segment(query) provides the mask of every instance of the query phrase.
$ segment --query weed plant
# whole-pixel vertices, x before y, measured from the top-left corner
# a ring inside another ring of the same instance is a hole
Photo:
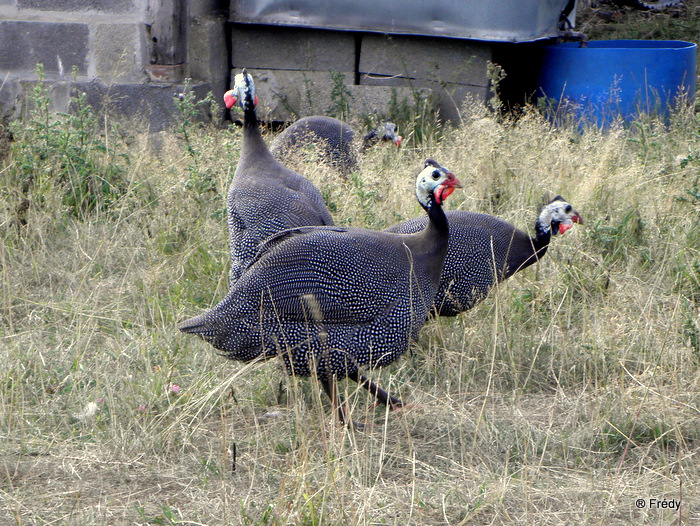
[[[59,196],[62,205],[71,215],[83,219],[88,215],[105,210],[125,193],[127,188],[124,176],[129,162],[129,157],[119,134],[118,126],[108,127],[106,119],[102,127],[87,101],[87,94],[77,92],[70,98],[70,113],[56,113],[52,112],[48,86],[44,81],[43,67],[40,63],[36,70],[38,80],[34,88],[32,100],[34,105],[27,123],[14,122],[10,132],[15,136],[13,161],[18,169],[11,171],[16,180],[9,186],[29,202],[42,203],[52,194]],[[74,80],[78,77],[75,66],[72,73]]]
[[[449,197],[448,208],[487,212],[530,232],[543,200],[560,193],[579,210],[585,221],[554,242],[544,260],[498,286],[482,304],[458,317],[429,320],[416,346],[392,366],[371,374],[376,381],[413,405],[394,414],[373,406],[366,393],[351,382],[340,383],[355,420],[367,424],[363,433],[333,423],[325,396],[315,380],[288,378],[279,362],[245,365],[224,360],[207,344],[177,331],[176,323],[215,304],[227,293],[229,255],[223,202],[240,150],[241,131],[187,124],[152,151],[144,138],[134,137],[128,148],[90,123],[89,112],[56,116],[40,105],[0,166],[0,434],[0,523],[9,524],[692,524],[699,521],[697,442],[700,438],[700,201],[698,195],[700,120],[688,109],[674,114],[671,126],[650,119],[605,130],[579,123],[555,127],[531,107],[516,119],[493,115],[478,104],[462,107],[463,124],[405,148],[372,148],[362,160],[360,172],[344,181],[322,166],[310,166],[306,175],[323,191],[338,223],[378,229],[423,213],[414,197],[414,177],[430,156],[457,174],[465,188]],[[110,186],[86,186],[81,199],[69,197],[87,172]],[[682,509],[648,508],[651,499],[682,500]],[[413,115],[417,128],[435,126]],[[195,103],[183,96],[183,115]]]
[[[186,188],[191,189],[194,195],[203,197],[220,194],[213,168],[203,157],[211,148],[207,148],[212,133],[201,133],[201,129],[208,129],[203,123],[215,113],[213,110],[215,103],[211,92],[203,99],[197,101],[194,93],[190,88],[190,79],[186,79],[182,93],[177,94],[174,98],[175,105],[178,111],[179,119],[173,131],[176,136],[180,137],[183,143],[183,148],[189,160],[187,167],[189,178],[185,184]]]
[[[332,68],[329,72],[332,86],[330,95],[331,105],[328,109],[328,115],[345,121],[350,115],[350,109],[352,101],[352,95],[348,89],[345,81],[345,77],[344,73],[333,71]]]

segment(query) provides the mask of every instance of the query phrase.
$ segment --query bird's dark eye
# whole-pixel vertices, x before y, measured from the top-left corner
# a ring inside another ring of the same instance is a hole
[[[438,180],[439,179],[441,174],[440,173],[440,172],[436,170],[432,172],[432,176],[434,180]]]
[[[566,213],[570,213],[572,210],[572,206],[569,204],[567,204],[566,208],[565,206],[565,211]]]

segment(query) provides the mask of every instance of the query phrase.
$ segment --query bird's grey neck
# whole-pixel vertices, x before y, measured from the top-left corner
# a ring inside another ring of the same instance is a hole
[[[244,111],[244,127],[248,128],[257,127],[258,121],[254,105],[250,102],[247,102],[246,107]]]
[[[364,136],[363,141],[363,148],[365,149],[370,147],[374,145],[378,142],[379,142],[379,137],[376,130],[372,130]]]
[[[426,252],[433,253],[434,257],[444,258],[447,250],[447,245],[449,238],[449,227],[447,219],[441,205],[438,205],[431,201],[430,206],[424,206],[428,217],[428,221],[424,229],[415,235],[419,238],[418,245],[422,247]],[[442,268],[442,261],[439,267]]]
[[[546,217],[546,224],[542,217],[538,218],[535,227],[536,235],[534,239],[532,240],[536,255],[538,259],[544,255],[550,242],[552,233],[551,227],[549,221],[549,214]]]
[[[426,246],[430,247],[429,251],[432,252],[429,265],[425,272],[429,275],[432,282],[437,287],[440,281],[445,260],[447,253],[449,237],[449,227],[447,219],[441,205],[433,203],[427,210],[428,218],[428,223],[425,229],[423,230],[424,242]]]
[[[449,236],[449,227],[447,219],[442,206],[431,201],[431,205],[426,210],[429,219],[428,228],[433,228],[436,232],[446,236]]]

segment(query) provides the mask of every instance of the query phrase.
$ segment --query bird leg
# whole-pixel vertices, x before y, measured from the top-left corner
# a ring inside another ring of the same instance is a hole
[[[386,405],[392,410],[404,407],[403,401],[390,395],[376,384],[366,377],[357,371],[347,374],[347,377],[351,379],[370,392],[377,400],[378,404]],[[336,379],[336,375],[330,375],[327,379],[320,380],[324,390],[328,396],[331,402],[332,410],[337,412],[340,423],[347,426],[355,426],[360,430],[365,426],[352,421],[346,417],[345,408],[338,392]]]
[[[404,403],[401,400],[390,395],[388,393],[359,372],[360,371],[356,371],[347,375],[351,379],[369,391],[372,395],[376,397],[377,401],[383,405],[387,405],[392,410],[399,408],[404,407]]]
[[[335,375],[331,374],[328,378],[320,380],[322,385],[331,402],[332,410],[337,412],[340,423],[344,425],[351,424],[353,423],[346,419],[344,409],[340,401],[340,397],[337,388]]]

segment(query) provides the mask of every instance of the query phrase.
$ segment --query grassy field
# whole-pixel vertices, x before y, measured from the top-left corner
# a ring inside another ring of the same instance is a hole
[[[327,401],[313,379],[290,379],[277,361],[248,366],[224,360],[207,344],[177,331],[176,323],[217,303],[228,287],[228,252],[223,199],[239,153],[241,131],[198,127],[185,121],[179,131],[162,136],[156,151],[141,137],[130,137],[99,127],[87,106],[73,116],[54,116],[40,106],[23,132],[17,129],[0,162],[0,491],[2,524],[251,524],[552,524],[692,524],[700,520],[700,119],[688,108],[677,112],[668,126],[648,119],[602,131],[587,126],[553,127],[532,109],[516,120],[496,118],[478,105],[466,105],[462,127],[415,129],[407,147],[370,149],[358,174],[345,180],[310,162],[305,173],[322,191],[338,223],[377,229],[422,213],[413,195],[414,179],[428,155],[453,171],[465,186],[449,197],[448,208],[488,212],[531,232],[543,199],[561,193],[585,220],[554,242],[544,261],[501,284],[480,306],[456,318],[430,320],[415,348],[389,368],[371,374],[382,386],[396,390],[412,407],[395,413],[373,408],[364,391],[351,382],[340,383],[356,421],[367,423],[363,433],[332,423]],[[680,510],[667,507],[681,500]]]

